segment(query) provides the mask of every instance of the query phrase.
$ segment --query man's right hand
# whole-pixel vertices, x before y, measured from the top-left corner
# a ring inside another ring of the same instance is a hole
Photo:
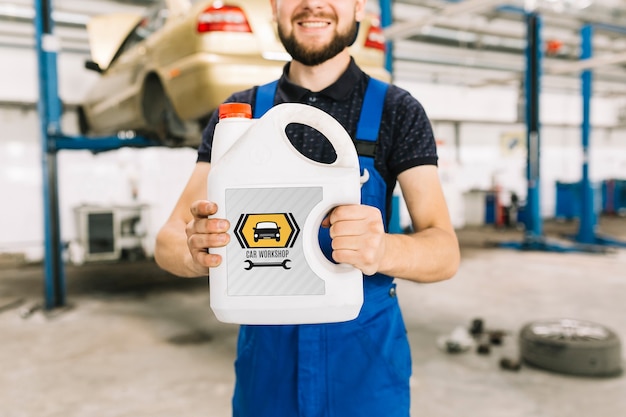
[[[187,244],[193,260],[198,265],[205,268],[218,266],[222,260],[220,255],[212,254],[207,253],[209,248],[213,248],[224,247],[229,243],[230,239],[228,232],[230,225],[226,219],[213,218],[209,219],[208,216],[213,215],[217,212],[217,205],[212,202],[204,200],[199,200],[192,203],[190,210],[193,218],[186,226]]]

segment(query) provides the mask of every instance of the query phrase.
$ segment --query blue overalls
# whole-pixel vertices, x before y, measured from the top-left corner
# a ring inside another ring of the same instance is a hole
[[[405,328],[395,293],[393,278],[380,274],[364,277],[364,303],[358,318],[349,322],[315,325],[241,326],[237,348],[238,356],[235,363],[236,383],[233,399],[233,417],[408,417],[410,397],[409,380],[411,373],[410,351]],[[384,100],[388,85],[372,78],[367,87],[357,128],[355,145],[357,149],[362,176],[366,168],[370,178],[362,187],[362,203],[378,207],[386,220],[386,184],[374,166],[374,150],[378,135]],[[257,119],[273,105],[277,82],[258,87],[254,115]],[[320,229],[320,241],[326,254],[331,252],[327,229]]]

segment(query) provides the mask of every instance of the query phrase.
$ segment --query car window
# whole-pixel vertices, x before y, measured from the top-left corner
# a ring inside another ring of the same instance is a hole
[[[144,39],[153,33],[157,31],[163,27],[167,19],[169,12],[164,1],[161,1],[147,11],[146,15],[143,21],[142,20],[143,25],[138,26],[137,30]]]
[[[130,33],[120,47],[112,61],[113,62],[118,59],[120,55],[129,50],[139,43],[143,41],[151,35],[163,27],[167,19],[169,13],[165,1],[163,0],[158,2],[149,8],[148,8],[144,16]]]

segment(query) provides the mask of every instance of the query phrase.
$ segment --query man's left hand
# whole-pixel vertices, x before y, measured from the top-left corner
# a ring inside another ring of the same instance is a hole
[[[382,216],[380,210],[374,207],[365,205],[344,205],[336,208],[323,220],[322,225],[326,227],[330,226],[330,236],[332,240],[333,258],[336,262],[350,264],[360,270],[366,275],[372,275],[379,271],[385,251],[385,233]]]

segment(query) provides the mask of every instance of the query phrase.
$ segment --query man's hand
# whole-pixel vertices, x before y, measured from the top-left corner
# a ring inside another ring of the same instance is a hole
[[[381,212],[375,207],[364,205],[344,205],[336,208],[321,222],[324,227],[330,227],[330,236],[332,240],[333,258],[336,262],[350,264],[360,270],[366,275],[372,275],[380,270],[385,251],[385,234]]]
[[[222,261],[221,256],[208,253],[208,248],[224,247],[229,243],[230,237],[227,232],[230,226],[228,221],[224,219],[209,219],[208,216],[215,214],[217,210],[217,204],[204,200],[200,200],[193,203],[190,210],[193,218],[186,226],[187,244],[193,260],[198,265],[206,268],[218,266]]]

